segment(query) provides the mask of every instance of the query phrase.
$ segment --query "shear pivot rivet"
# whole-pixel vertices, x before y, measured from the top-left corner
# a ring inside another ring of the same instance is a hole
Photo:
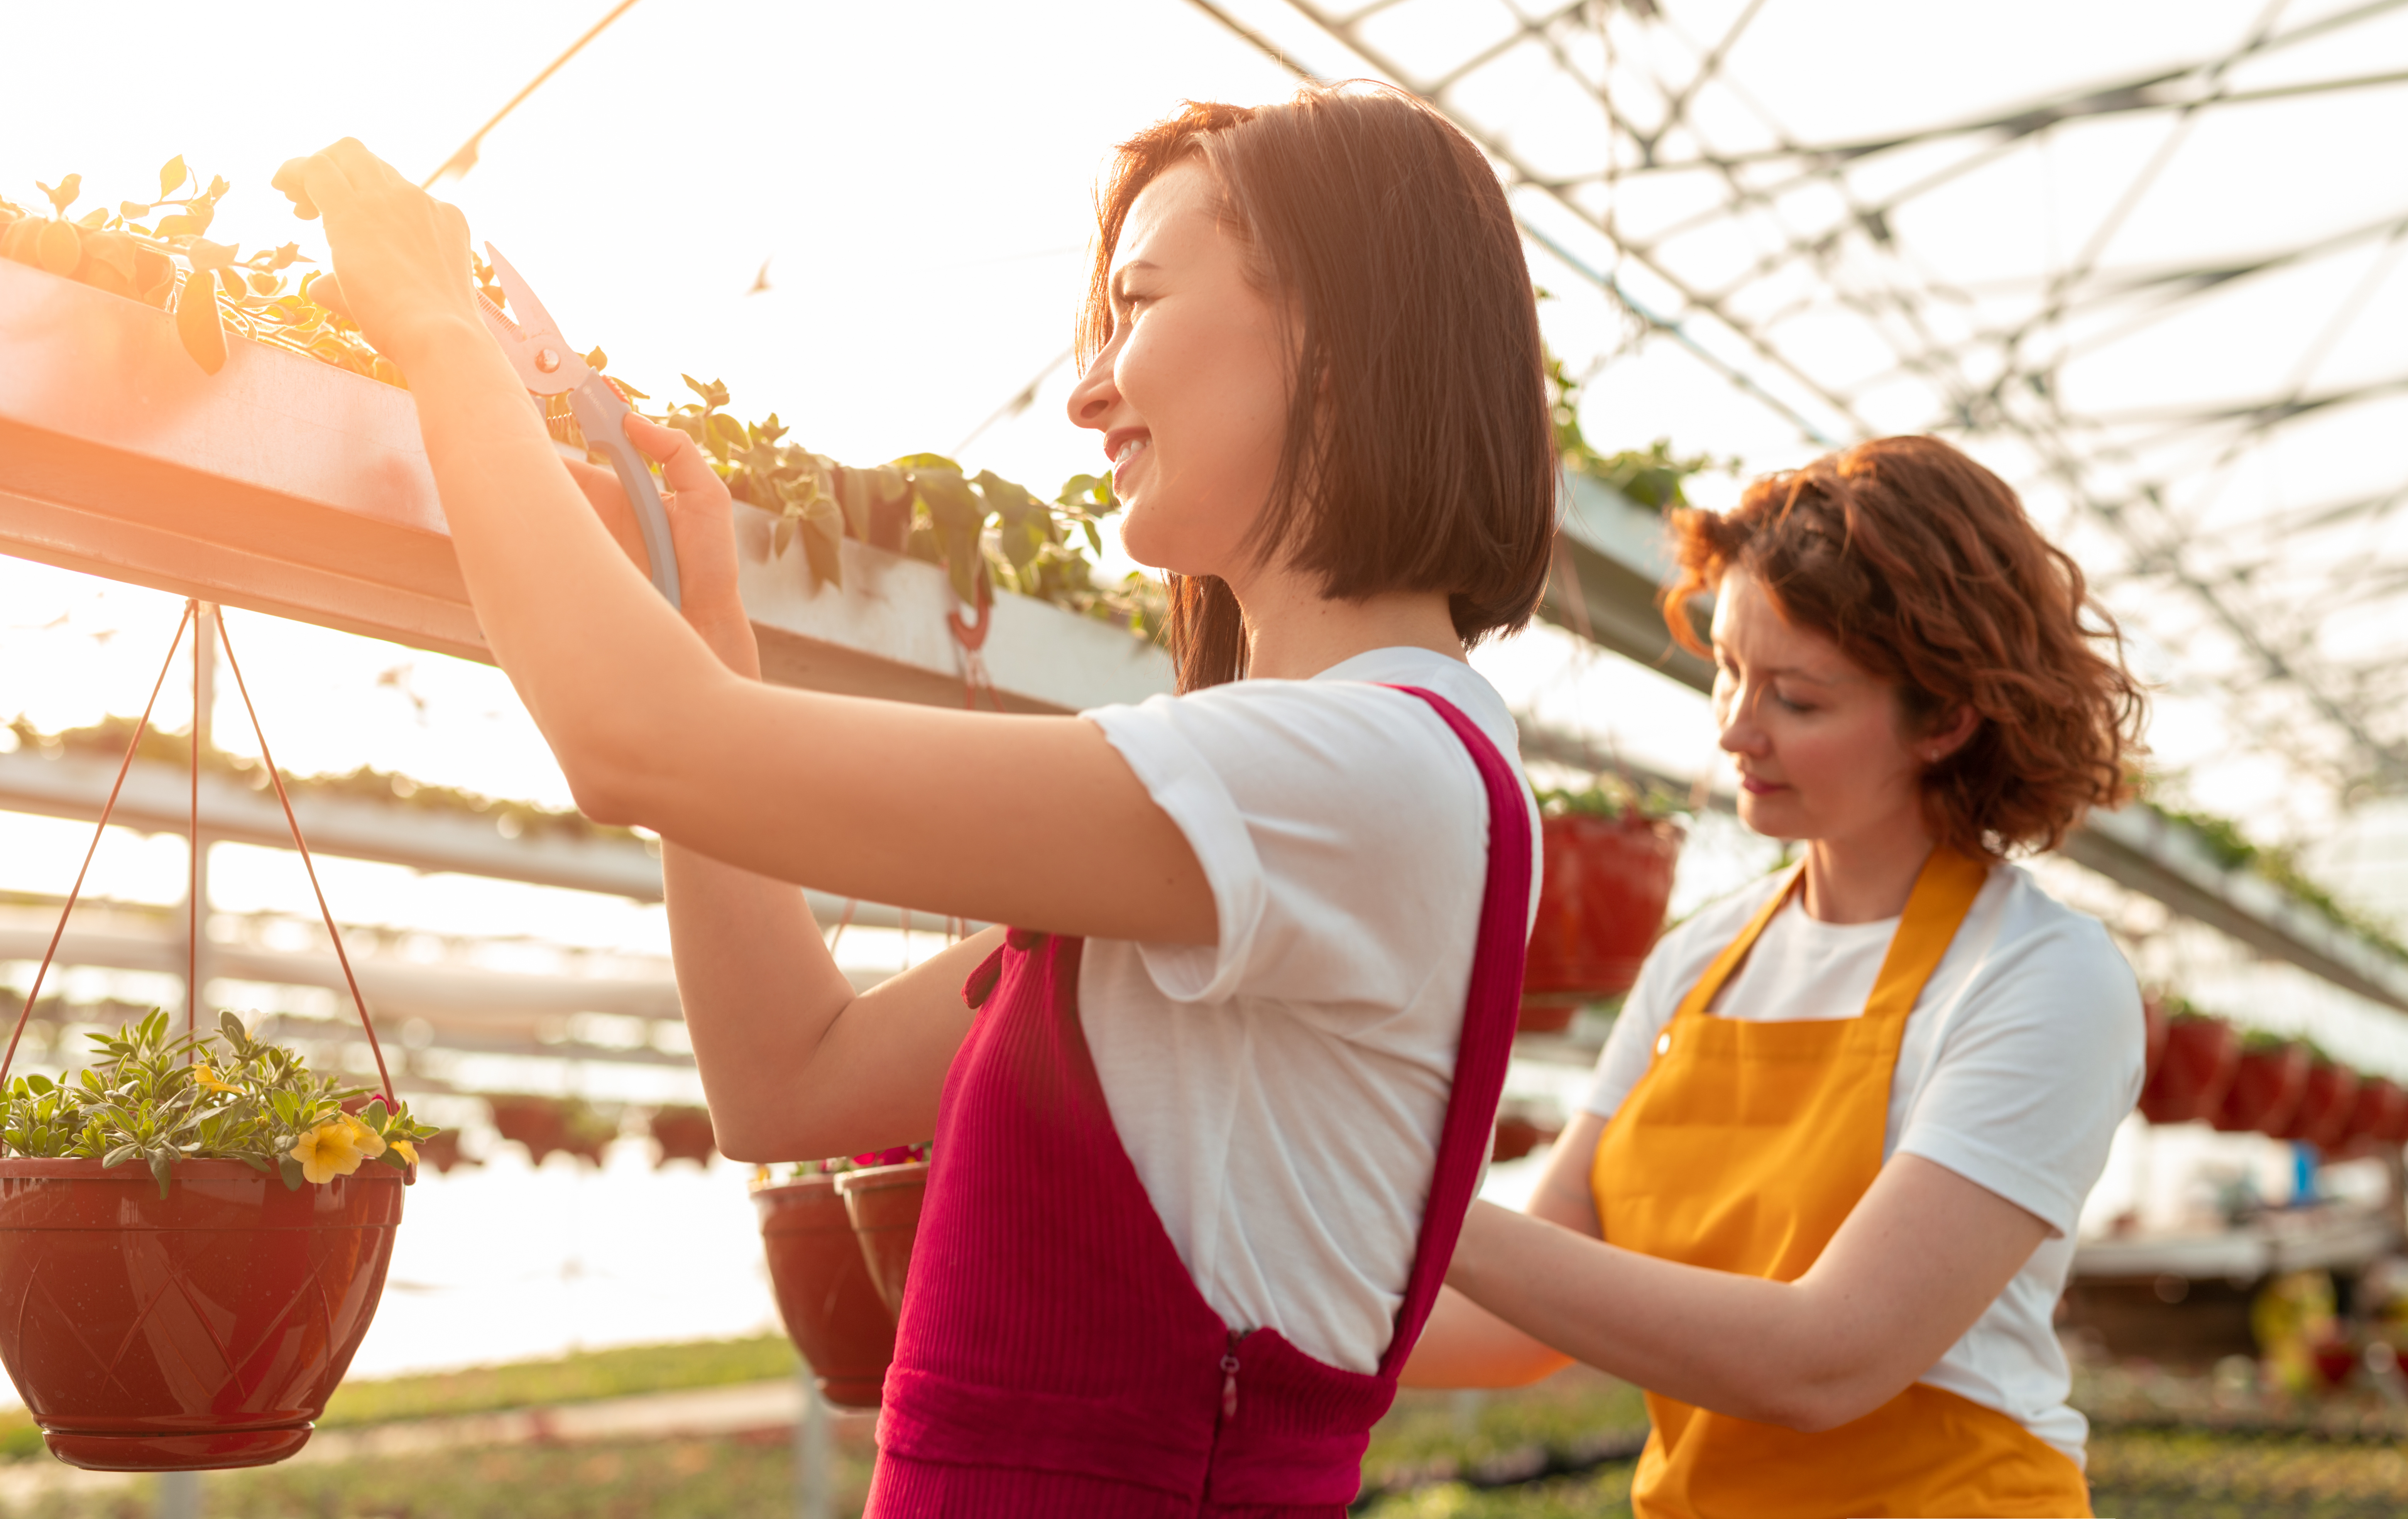
[[[562,360],[559,352],[548,348],[538,350],[533,362],[538,371],[547,374],[554,372],[560,367]]]

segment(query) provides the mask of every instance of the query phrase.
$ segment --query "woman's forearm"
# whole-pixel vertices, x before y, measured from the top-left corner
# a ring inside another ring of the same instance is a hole
[[[1617,1248],[1547,1221],[1475,1203],[1450,1268],[1449,1284],[1508,1323],[1563,1352],[1660,1394],[1735,1416],[1810,1430],[1830,1427],[1868,1413],[1923,1376],[1999,1297],[2049,1232],[2044,1221],[2000,1196],[1919,1155],[1899,1154],[1886,1164],[1812,1266],[1793,1283],[1690,1266]]]
[[[1498,1318],[1570,1356],[1655,1392],[1753,1421],[1817,1428],[1836,1389],[1844,1391],[1849,1370],[1797,1284],[1689,1268],[1605,1245],[1541,1220],[1475,1203],[1477,1227],[1468,1226],[1448,1275],[1448,1284]]]

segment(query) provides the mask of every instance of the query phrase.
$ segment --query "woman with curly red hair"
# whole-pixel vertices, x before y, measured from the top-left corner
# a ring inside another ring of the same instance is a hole
[[[2135,979],[2100,924],[2052,900],[2007,854],[2057,846],[2087,809],[2124,798],[2143,707],[2112,621],[2095,609],[2073,560],[2045,540],[1999,478],[1937,438],[1873,440],[1752,485],[1735,511],[1676,518],[1679,573],[1663,598],[1674,637],[1701,650],[1687,607],[1713,591],[1714,712],[1741,776],[1740,816],[1755,831],[1804,845],[1798,867],[1701,910],[1656,946],[1601,1056],[1588,1110],[1557,1144],[1526,1215],[1476,1205],[1454,1258],[1449,1289],[1407,1373],[1419,1385],[1513,1385],[1582,1359],[1646,1387],[1654,1429],[1634,1482],[1633,1511],[1650,1519],[1895,1514],[2088,1515],[2082,1416],[2065,1404],[2070,1376],[2050,1323],[2071,1263],[2075,1219],[2142,1082],[2143,1029]]]

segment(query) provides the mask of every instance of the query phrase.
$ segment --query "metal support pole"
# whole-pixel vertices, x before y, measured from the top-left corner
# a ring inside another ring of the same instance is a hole
[[[202,1473],[195,1471],[171,1471],[162,1473],[158,1480],[155,1512],[158,1519],[202,1519]]]
[[[831,1519],[833,1509],[832,1431],[830,1412],[819,1395],[810,1365],[800,1364],[796,1372],[803,1404],[794,1437],[796,1475],[796,1513],[799,1519]]]
[[[187,1009],[191,1025],[195,1032],[207,1033],[212,1025],[202,1006],[202,997],[213,973],[208,932],[210,918],[208,833],[195,822],[189,877]],[[214,676],[218,648],[216,604],[198,601],[194,631],[194,713],[192,741],[204,763],[213,748]]]

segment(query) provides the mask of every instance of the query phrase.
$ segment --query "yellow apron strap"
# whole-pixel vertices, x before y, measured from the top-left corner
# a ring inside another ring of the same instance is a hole
[[[1942,848],[1934,850],[1921,867],[1863,1015],[1869,1019],[1906,1016],[1947,950],[1957,928],[1988,876],[1985,862]],[[1677,1008],[1675,1018],[1701,1016],[1749,953],[1761,934],[1802,881],[1806,866],[1802,860],[1738,936],[1720,953]]]
[[[1987,863],[1946,849],[1936,849],[1922,867],[1864,1011],[1865,1020],[1905,1019],[1943,956],[1988,875]]]
[[[1675,1010],[1675,1019],[1703,1015],[1728,978],[1734,974],[1764,930],[1802,881],[1806,863],[1802,860],[1793,869],[1779,890],[1770,896],[1736,938],[1723,949]]]

